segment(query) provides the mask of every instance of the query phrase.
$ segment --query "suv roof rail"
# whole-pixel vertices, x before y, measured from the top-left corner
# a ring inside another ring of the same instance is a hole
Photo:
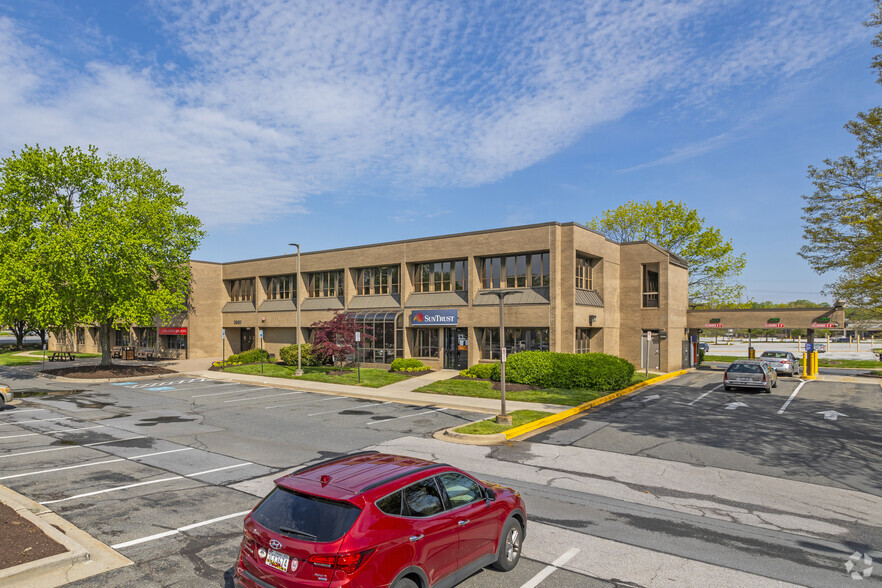
[[[400,478],[429,469],[442,466],[447,467],[451,467],[445,463],[431,463],[408,471],[398,473],[378,481],[372,483],[362,488],[358,493],[362,493]]]
[[[360,452],[344,454],[331,458],[324,459],[318,462],[310,464],[305,467],[288,475],[300,474],[325,465],[348,458],[364,455],[380,453],[376,450],[366,450]]]

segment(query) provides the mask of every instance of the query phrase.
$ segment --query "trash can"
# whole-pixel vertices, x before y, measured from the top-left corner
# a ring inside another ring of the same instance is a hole
[[[125,347],[124,350],[124,359],[129,360],[134,360],[135,358],[135,348],[133,347]]]

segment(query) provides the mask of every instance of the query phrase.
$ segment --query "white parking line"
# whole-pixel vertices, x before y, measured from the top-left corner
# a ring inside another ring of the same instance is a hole
[[[258,400],[258,399],[273,398],[283,396],[295,395],[305,393],[302,391],[294,391],[285,393],[268,395],[264,396],[242,398],[224,401],[226,403],[240,402]]]
[[[414,414],[397,417],[375,421],[368,422],[366,426],[388,422],[394,420],[396,420],[418,416],[426,414],[435,413],[443,411],[448,410],[447,408],[442,408]]]
[[[21,456],[39,453],[81,448],[126,441],[146,438],[146,436],[137,436],[123,439],[114,439],[106,441],[80,445],[73,445],[36,450],[22,452],[3,455],[0,455],[0,459],[4,458]]]
[[[701,395],[691,402],[690,402],[686,405],[692,405],[702,399],[706,396],[722,387],[722,384],[721,384],[717,386],[708,391]]]
[[[219,384],[215,384],[204,386],[193,387],[185,389],[184,391],[188,392],[193,390],[209,388],[214,388],[226,386],[242,386],[244,385],[234,382]],[[218,395],[225,394],[235,393],[235,390],[230,392],[226,392],[215,394],[203,394],[191,396],[191,398],[195,398]]]
[[[329,411],[325,411],[317,413],[308,414],[307,416],[309,417],[327,414],[340,412],[344,410],[349,410],[346,408],[341,409],[336,409]],[[363,405],[359,405],[355,408],[363,408],[377,406],[381,406],[386,404],[390,404],[391,400],[386,402]]]
[[[302,402],[288,403],[280,405],[267,406],[265,409],[271,409],[283,407],[304,405],[332,400],[339,400],[345,398],[345,397],[330,396],[330,397],[307,401]]]
[[[521,586],[521,588],[534,588],[537,586],[546,578],[575,556],[580,550],[576,548],[571,548],[549,565],[542,570],[530,580]]]
[[[802,380],[788,399],[785,403],[777,413],[779,415],[783,413],[796,396],[800,390],[806,382],[805,380]]]
[[[250,512],[250,510],[223,516],[201,522],[177,528],[177,529],[117,544],[110,546],[114,549],[120,549],[170,536],[196,528],[237,517],[243,517]]]
[[[22,437],[44,435],[48,435],[58,433],[63,433],[76,432],[98,428],[105,428],[105,425],[99,425],[99,426],[76,428],[67,429],[63,429],[48,431],[40,433],[32,433],[12,435],[0,437],[0,440],[4,439],[8,439]]]
[[[57,418],[41,419],[30,419],[18,421],[11,421],[0,423],[0,426],[7,425],[21,425],[29,423],[65,420],[72,418],[73,417],[55,417]]]
[[[58,503],[112,492],[159,483],[176,480],[185,478],[179,475],[170,477],[138,483],[81,494],[72,496],[62,499],[43,501],[38,504],[45,505]]]
[[[186,449],[167,451],[141,455],[128,458],[120,458],[84,464],[54,468],[0,477],[0,481],[5,480],[31,476],[54,472],[102,465],[143,458],[161,454],[192,449],[193,448],[184,448]]]
[[[187,474],[188,477],[194,477],[225,470],[232,469],[249,465],[255,465],[251,462],[243,462],[243,463],[227,466],[199,472]]]
[[[48,411],[50,409],[17,409],[12,413],[14,414],[18,414],[26,412],[44,411]]]

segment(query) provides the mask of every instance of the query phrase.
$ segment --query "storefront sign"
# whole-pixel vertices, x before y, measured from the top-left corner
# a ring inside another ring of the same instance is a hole
[[[416,310],[411,312],[411,326],[453,326],[458,324],[458,310],[454,309],[447,309],[443,310]]]
[[[722,328],[723,326],[724,325],[720,322],[721,323],[708,323],[704,326],[707,328]]]
[[[158,327],[158,335],[187,335],[187,327]]]
[[[782,323],[775,323],[767,322],[765,325],[766,328],[782,328],[786,326]]]

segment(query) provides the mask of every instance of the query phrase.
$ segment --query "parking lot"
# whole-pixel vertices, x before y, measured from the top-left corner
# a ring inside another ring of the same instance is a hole
[[[241,520],[279,475],[310,461],[369,447],[427,439],[436,430],[480,419],[485,415],[435,407],[415,406],[181,376],[79,387],[30,377],[15,380],[16,389],[48,392],[0,412],[0,483],[46,505],[136,563],[72,586],[228,586],[241,537]],[[874,427],[879,421],[879,385],[872,381],[808,382],[783,377],[771,395],[745,391],[723,392],[720,371],[692,373],[608,405],[558,429],[529,439],[531,444],[570,446],[757,473],[882,495],[879,461],[882,447]],[[627,548],[635,560],[627,574],[650,579],[655,572],[641,570],[642,561],[667,561],[672,569],[694,560],[714,562],[714,551],[704,556],[691,535],[681,538],[683,549],[662,532],[680,519],[659,511],[660,529],[632,529],[621,518],[635,507],[601,497],[549,488],[531,477],[507,480],[498,465],[523,460],[517,445],[493,451],[494,464],[472,461],[471,470],[517,487],[524,493],[533,518],[522,563],[508,575],[484,569],[461,585],[468,588],[558,586],[609,586],[596,554],[605,549],[612,561]],[[433,457],[455,463],[459,448],[445,444],[452,454]],[[566,477],[567,463],[554,463]],[[757,540],[741,527],[736,532]]]

